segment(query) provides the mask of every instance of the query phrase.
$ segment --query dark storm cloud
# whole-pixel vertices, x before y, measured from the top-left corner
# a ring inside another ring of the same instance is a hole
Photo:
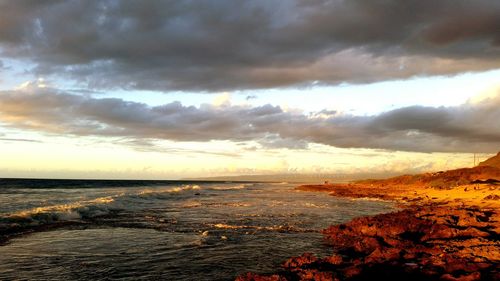
[[[63,75],[94,88],[132,88],[137,89],[214,91],[293,86],[313,83],[328,84],[346,82],[368,82],[411,77],[417,75],[437,75],[500,68],[500,2],[495,0],[458,1],[454,0],[400,0],[266,1],[239,1],[235,0],[199,1],[20,1],[0,1],[0,43],[5,57],[28,59],[37,64],[34,71],[47,75]]]
[[[114,98],[98,98],[74,95],[52,89],[34,87],[21,90],[0,92],[0,119],[5,126],[61,135],[94,136],[131,139],[142,143],[154,140],[193,141],[227,140],[237,142],[254,141],[266,148],[281,148],[302,149],[307,148],[309,143],[316,143],[346,148],[368,148],[428,152],[496,152],[500,141],[500,94],[480,102],[471,102],[455,107],[433,107],[415,106],[402,108],[371,116],[354,116],[328,111],[306,114],[285,111],[278,106],[266,105],[255,107],[227,105],[219,106],[204,104],[199,107],[185,106],[178,102],[152,107],[142,103],[130,102]]]

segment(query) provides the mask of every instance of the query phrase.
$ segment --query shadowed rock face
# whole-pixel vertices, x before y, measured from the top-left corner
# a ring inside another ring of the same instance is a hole
[[[500,280],[500,273],[498,265],[500,261],[500,216],[497,210],[482,210],[475,208],[454,208],[447,206],[424,206],[409,208],[398,212],[356,219],[348,223],[329,227],[324,230],[325,241],[333,247],[335,254],[321,259],[307,253],[287,260],[283,265],[283,270],[273,275],[263,276],[250,273],[240,276],[236,280],[407,280]]]

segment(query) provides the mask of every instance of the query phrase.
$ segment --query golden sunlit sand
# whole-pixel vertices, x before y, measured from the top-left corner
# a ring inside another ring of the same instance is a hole
[[[490,184],[466,184],[447,189],[439,189],[417,185],[398,185],[387,187],[368,186],[355,184],[328,184],[326,185],[303,185],[296,188],[300,190],[320,191],[329,192],[331,196],[362,198],[375,198],[391,200],[397,200],[404,203],[418,203],[422,204],[433,203],[444,203],[452,205],[464,205],[477,206],[485,208],[500,208],[500,185]]]
[[[474,184],[470,185],[464,185],[447,190],[442,190],[431,188],[416,188],[412,191],[405,191],[403,196],[408,198],[421,199],[424,203],[437,202],[445,203],[453,205],[469,205],[478,206],[482,208],[500,208],[500,186],[496,185],[479,185]]]
[[[477,167],[460,169],[415,175],[405,175],[387,179],[375,180],[363,180],[345,184],[328,183],[317,185],[303,185],[296,188],[300,190],[325,191],[334,196],[359,198],[363,197],[396,200],[403,202],[424,204],[431,203],[444,203],[452,205],[459,205],[478,206],[484,208],[500,208],[500,153],[495,156],[479,164]]]

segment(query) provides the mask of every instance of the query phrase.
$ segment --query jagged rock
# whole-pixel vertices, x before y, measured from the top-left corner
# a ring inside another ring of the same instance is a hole
[[[465,275],[463,275],[459,277],[455,277],[450,274],[446,274],[442,275],[441,280],[446,281],[472,281],[481,280],[481,274],[478,272],[476,272],[471,274]]]
[[[498,229],[499,215],[497,210],[482,210],[475,208],[465,208],[427,205],[429,206],[415,206],[393,213],[355,219],[348,223],[329,227],[323,231],[325,238],[337,254],[327,258],[319,259],[309,253],[289,260],[283,266],[285,271],[277,275],[288,280],[445,280],[473,281],[478,280],[499,280],[498,265],[500,261],[500,244],[496,230]],[[281,280],[279,279],[256,279],[255,275],[247,275],[254,279],[237,279],[241,280]],[[269,277],[278,278],[275,274]]]
[[[321,261],[328,264],[337,265],[342,264],[343,260],[342,256],[338,255],[332,255],[334,256],[330,256],[323,259]]]
[[[318,259],[313,255],[309,253],[304,253],[303,255],[296,257],[291,258],[284,263],[283,266],[286,269],[293,271],[299,270],[302,267],[318,261]]]

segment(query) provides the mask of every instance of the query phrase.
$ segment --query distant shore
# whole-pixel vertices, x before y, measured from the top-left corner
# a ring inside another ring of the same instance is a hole
[[[371,198],[386,200],[395,200],[401,204],[402,210],[387,214],[358,218],[344,224],[331,226],[323,231],[325,242],[331,245],[334,253],[330,256],[321,258],[306,253],[298,257],[293,257],[284,262],[281,271],[268,275],[249,273],[238,276],[237,281],[262,280],[447,280],[453,281],[500,280],[500,206],[500,169],[493,167],[477,167],[436,173],[411,176],[404,176],[383,180],[367,180],[344,184],[329,183],[297,186],[296,190],[326,192],[332,196],[354,198]]]

